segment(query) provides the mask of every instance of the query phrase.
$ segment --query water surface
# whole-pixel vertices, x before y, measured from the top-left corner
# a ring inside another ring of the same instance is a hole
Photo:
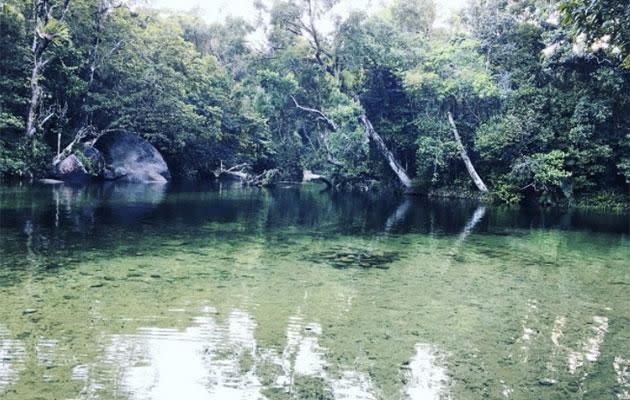
[[[491,208],[464,202],[447,202],[371,194],[321,193],[318,187],[281,187],[271,190],[213,187],[106,185],[83,187],[25,185],[0,187],[0,398],[7,399],[560,399],[630,399],[630,223],[627,215],[607,215],[570,211]]]

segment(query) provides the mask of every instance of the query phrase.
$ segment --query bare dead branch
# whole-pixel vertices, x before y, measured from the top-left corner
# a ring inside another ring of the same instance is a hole
[[[43,118],[41,122],[38,124],[40,128],[43,128],[43,125],[55,115],[55,114],[54,110],[47,115],[47,116]]]
[[[75,135],[75,137],[59,154],[54,157],[52,162],[53,166],[55,166],[69,155],[71,154],[73,150],[75,145],[81,141],[82,139],[86,137],[91,127],[83,127],[79,129]]]
[[[326,177],[322,175],[313,173],[312,171],[308,170],[304,170],[303,173],[303,182],[320,182],[324,183],[327,187],[329,189],[333,186],[331,181]]]
[[[293,95],[290,96],[294,103],[297,108],[305,111],[317,114],[320,118],[324,120],[332,131],[337,131],[337,126],[332,119],[329,118],[326,114],[321,111],[316,109],[303,106],[300,105],[297,101]]]

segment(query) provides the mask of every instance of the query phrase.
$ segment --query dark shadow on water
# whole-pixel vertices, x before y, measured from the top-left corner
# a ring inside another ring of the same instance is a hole
[[[79,187],[63,185],[29,185],[0,187],[0,250],[3,256],[0,267],[17,270],[28,268],[49,272],[72,265],[78,255],[87,250],[113,255],[125,255],[150,252],[165,241],[179,239],[185,248],[196,249],[211,237],[237,246],[244,240],[262,240],[269,245],[280,247],[301,236],[317,239],[341,235],[359,235],[370,237],[385,235],[425,234],[465,238],[470,235],[514,235],[525,234],[532,229],[576,230],[618,234],[630,234],[629,215],[611,215],[578,211],[493,207],[462,201],[435,200],[378,193],[356,193],[322,192],[318,186],[282,186],[272,189],[247,188],[214,184],[150,185],[106,183]],[[388,264],[389,255],[369,254],[360,249],[334,251],[330,254],[319,254],[320,258],[341,268],[348,266],[369,267],[374,264]]]

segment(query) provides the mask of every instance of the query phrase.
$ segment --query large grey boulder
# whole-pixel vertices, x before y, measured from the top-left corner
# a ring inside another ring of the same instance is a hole
[[[91,146],[85,145],[81,151],[88,164],[87,166],[88,172],[95,176],[100,176],[103,172],[105,168],[105,159],[99,150]]]
[[[78,182],[87,181],[89,177],[87,170],[77,155],[71,154],[54,166],[53,176],[57,179],[67,182]]]
[[[105,159],[107,166],[103,174],[103,178],[107,180],[115,180],[125,182],[134,182],[138,183],[147,182],[167,182],[171,177],[168,167],[163,158],[156,148],[145,140],[136,135],[129,133],[117,133],[106,135],[99,139],[95,146],[101,151]]]
[[[54,166],[51,174],[53,178],[66,182],[73,183],[85,183],[93,176],[97,176],[103,173],[105,166],[105,160],[100,151],[95,148],[88,146],[84,146],[83,148],[68,156]]]

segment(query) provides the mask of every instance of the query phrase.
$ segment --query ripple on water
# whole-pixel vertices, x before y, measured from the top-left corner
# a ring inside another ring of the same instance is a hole
[[[57,340],[42,338],[40,338],[36,344],[35,349],[39,365],[44,367],[46,371],[43,376],[44,381],[49,381],[53,379],[52,375],[50,371],[56,366],[54,358],[55,356],[55,349],[57,345]]]
[[[10,334],[4,327],[0,326],[0,395],[8,386],[16,381],[20,372],[24,368],[25,356],[25,348],[22,341],[9,339]]]
[[[569,354],[568,361],[568,366],[570,374],[575,374],[578,369],[584,365],[585,360],[591,363],[596,362],[600,354],[600,348],[604,340],[604,338],[608,330],[608,318],[600,316],[594,316],[592,328],[593,336],[583,341],[581,351],[573,351]]]
[[[105,364],[112,370],[117,370],[115,376],[106,377],[118,385],[117,394],[136,400],[155,400],[181,398],[192,400],[201,400],[223,398],[248,400],[261,398],[260,389],[261,385],[253,371],[242,373],[239,363],[241,355],[245,353],[255,354],[255,341],[253,335],[255,323],[246,313],[234,310],[226,322],[221,323],[209,316],[198,317],[194,321],[194,325],[183,330],[148,327],[139,329],[138,333],[133,335],[114,335],[106,352]],[[97,387],[105,387],[108,382],[98,382]]]
[[[421,344],[415,345],[416,353],[409,363],[407,370],[407,382],[404,391],[408,399],[413,400],[433,400],[450,399],[447,389],[448,381],[447,370],[443,365],[442,356],[431,344]]]
[[[332,381],[332,388],[335,398],[336,399],[359,400],[375,400],[374,390],[372,382],[367,374],[356,371],[343,371],[340,378]]]
[[[290,316],[287,328],[287,343],[281,354],[273,349],[258,349],[254,334],[256,322],[248,313],[234,309],[224,322],[209,314],[194,318],[193,325],[183,330],[149,327],[139,329],[136,334],[112,336],[101,366],[78,365],[73,372],[73,378],[87,382],[82,394],[96,394],[114,384],[114,395],[136,400],[156,400],[182,398],[192,400],[223,399],[246,400],[265,399],[263,387],[256,370],[269,363],[277,366],[279,373],[271,382],[271,387],[287,392],[299,391],[300,382],[318,382],[337,400],[375,400],[379,397],[369,374],[347,367],[331,368],[326,359],[327,349],[320,345],[322,326],[315,322],[307,323],[299,316]],[[408,377],[403,396],[412,400],[449,399],[447,391],[448,379],[441,354],[429,344],[419,344],[415,348],[416,352],[408,364]]]
[[[617,395],[618,399],[623,400],[630,400],[630,360],[617,356],[613,362],[613,367],[616,374],[617,380],[618,385],[619,383],[620,389]]]
[[[327,349],[319,345],[319,337],[322,333],[321,325],[313,322],[305,324],[302,318],[298,316],[291,316],[289,320],[287,331],[287,345],[283,351],[282,358],[279,363],[285,366],[285,376],[278,379],[276,383],[283,383],[286,389],[294,385],[296,377],[318,378],[330,389],[335,399],[340,400],[372,400],[376,399],[375,391],[370,377],[365,373],[341,366],[338,376],[331,376],[329,372],[329,366],[326,360]]]

